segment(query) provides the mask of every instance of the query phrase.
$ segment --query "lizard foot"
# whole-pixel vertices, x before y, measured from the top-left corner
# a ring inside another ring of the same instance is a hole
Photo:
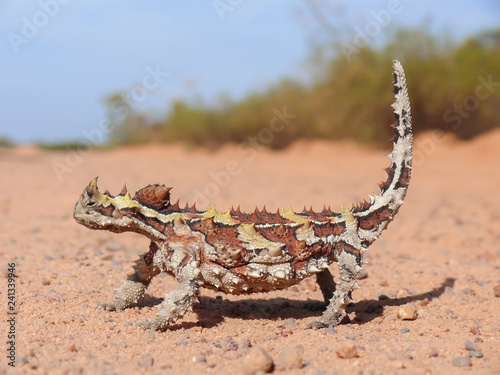
[[[149,330],[154,331],[158,330],[160,326],[155,320],[148,319],[146,320],[140,320],[135,323],[134,326],[139,327],[144,330]]]
[[[335,330],[335,325],[329,324],[324,322],[320,320],[315,320],[308,322],[305,327],[307,329],[314,329],[314,330],[318,329],[327,328],[331,328]]]
[[[96,304],[96,308],[100,310],[111,311],[121,312],[123,310],[127,307],[125,301],[117,300],[111,300],[113,301],[108,301]]]

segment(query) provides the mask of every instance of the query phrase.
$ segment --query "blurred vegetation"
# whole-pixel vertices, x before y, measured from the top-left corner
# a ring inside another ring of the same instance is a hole
[[[391,80],[392,76],[392,59],[397,58],[402,62],[406,72],[411,102],[415,134],[430,129],[441,129],[454,132],[459,138],[468,139],[500,126],[500,30],[489,31],[458,44],[443,37],[439,38],[421,29],[402,29],[394,31],[384,46],[358,48],[356,52],[346,57],[339,43],[334,43],[333,53],[322,53],[316,49],[310,59],[313,71],[312,82],[306,84],[290,79],[283,79],[262,92],[250,94],[238,102],[223,96],[215,105],[206,105],[201,101],[177,100],[172,103],[167,116],[161,120],[152,120],[148,114],[135,112],[121,93],[111,95],[106,102],[115,131],[111,135],[111,142],[117,144],[130,144],[150,142],[177,142],[214,147],[230,142],[240,143],[258,135],[262,129],[268,128],[276,110],[296,115],[279,134],[274,134],[271,141],[263,143],[273,148],[283,148],[298,138],[321,139],[352,139],[364,143],[388,144],[392,131],[389,126],[394,120],[390,105],[393,100]]]
[[[6,148],[14,146],[14,143],[12,142],[7,138],[0,137],[0,148]]]
[[[75,151],[86,150],[85,144],[80,141],[63,141],[54,143],[48,142],[40,142],[36,143],[42,150],[53,151]],[[90,146],[94,149],[106,149],[111,147],[105,144],[101,145],[102,144],[93,144]]]

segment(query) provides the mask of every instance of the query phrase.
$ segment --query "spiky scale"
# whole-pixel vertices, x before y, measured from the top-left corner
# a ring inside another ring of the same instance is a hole
[[[256,207],[251,217],[251,219],[253,222],[257,222],[259,221],[259,217],[257,208]]]
[[[322,260],[324,261],[321,261],[319,265],[321,269],[327,269],[329,266],[327,261],[326,260]]]
[[[214,217],[210,217],[210,218],[205,219],[202,221],[205,228],[209,231],[213,231],[216,229],[216,225],[214,219]]]
[[[274,277],[277,279],[284,279],[286,278],[286,274],[283,270],[279,270],[274,273]]]
[[[237,249],[229,248],[227,250],[228,254],[231,259],[236,259],[240,258],[241,254],[241,249]]]
[[[307,220],[302,226],[303,229],[306,230],[310,229],[311,227],[311,221],[309,220]]]
[[[212,271],[217,275],[220,275],[222,273],[223,269],[222,267],[216,265],[212,267]]]
[[[277,244],[272,244],[268,249],[268,251],[269,255],[273,257],[281,255],[282,251],[282,249],[281,245]]]
[[[252,224],[241,224],[242,230],[245,233],[249,235],[254,235],[256,234],[255,223],[250,223]]]
[[[278,221],[284,219],[281,216],[279,208],[276,213],[274,215],[273,219]]]
[[[316,273],[320,272],[320,270],[315,264],[311,264],[308,268],[308,272],[311,273]]]
[[[298,250],[304,250],[306,248],[307,244],[306,245],[306,240],[302,240],[298,242],[297,247]]]
[[[180,216],[176,217],[175,217],[173,221],[174,226],[176,229],[180,229],[184,228],[184,227],[186,223],[184,219]]]
[[[249,269],[247,275],[252,278],[260,278],[264,275],[261,272],[255,269]]]
[[[174,211],[179,211],[179,200],[177,200],[177,202],[172,206],[171,210]]]
[[[284,224],[282,223],[274,227],[274,232],[278,235],[283,235],[285,234],[287,230]]]

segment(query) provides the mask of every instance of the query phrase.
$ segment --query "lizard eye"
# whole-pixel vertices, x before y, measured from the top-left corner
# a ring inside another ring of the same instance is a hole
[[[97,202],[93,201],[92,202],[88,202],[86,205],[86,207],[92,207],[96,206]]]

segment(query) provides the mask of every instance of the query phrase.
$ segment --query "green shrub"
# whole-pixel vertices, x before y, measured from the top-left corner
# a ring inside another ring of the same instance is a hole
[[[316,61],[314,68],[316,77],[322,77],[309,84],[305,84],[286,79],[276,83],[263,92],[250,94],[241,101],[232,101],[226,98],[218,105],[209,106],[184,100],[173,102],[167,117],[160,121],[152,122],[146,115],[133,113],[118,124],[112,138],[120,143],[133,143],[153,141],[186,143],[216,147],[228,142],[243,143],[269,125],[276,111],[285,108],[296,117],[267,145],[273,148],[283,148],[298,138],[321,139],[338,139],[349,138],[364,143],[368,142],[387,145],[391,130],[387,125],[394,121],[390,106],[392,102],[391,63],[393,58],[400,59],[404,65],[409,86],[415,133],[437,128],[455,132],[458,137],[468,139],[499,126],[500,108],[500,30],[489,31],[456,45],[445,38],[440,39],[420,29],[396,31],[382,48],[365,48],[348,60],[337,50],[330,59]],[[487,80],[494,81],[491,86],[478,89]]]

